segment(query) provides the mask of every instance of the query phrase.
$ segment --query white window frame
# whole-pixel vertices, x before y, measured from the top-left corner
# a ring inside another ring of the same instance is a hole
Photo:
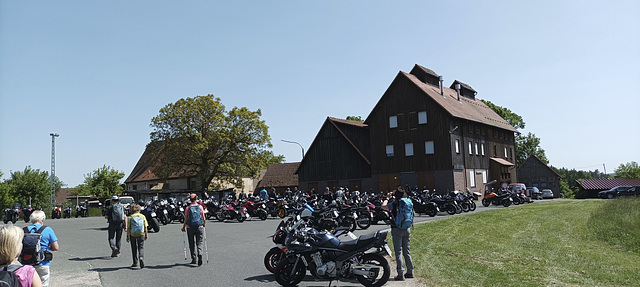
[[[504,147],[504,156],[506,160],[508,157],[508,151],[507,147]]]
[[[389,157],[393,157],[394,155],[394,146],[392,145],[386,145],[386,156]]]
[[[469,141],[468,144],[469,151],[469,155],[473,155],[473,148],[472,148],[473,146],[472,141]]]
[[[470,185],[471,187],[475,187],[476,186],[475,175],[475,171],[474,169],[470,169],[469,171],[470,175]]]
[[[475,144],[474,142],[475,148],[475,155],[479,155],[479,147],[477,141]]]
[[[459,139],[455,139],[455,150],[456,154],[460,154],[460,141]]]
[[[488,183],[487,182],[487,170],[486,169],[482,170],[483,185],[484,184]]]
[[[398,119],[397,115],[392,115],[394,116],[389,116],[389,128],[393,129],[398,127]]]
[[[418,112],[418,124],[427,124],[427,112],[425,111],[420,111],[422,112]]]
[[[425,154],[429,155],[430,154],[435,154],[434,143],[434,141],[426,141],[425,144]]]
[[[483,143],[481,143],[481,155],[484,156],[485,156],[485,144]]]
[[[405,156],[409,157],[414,155],[413,143],[406,143],[405,146]]]

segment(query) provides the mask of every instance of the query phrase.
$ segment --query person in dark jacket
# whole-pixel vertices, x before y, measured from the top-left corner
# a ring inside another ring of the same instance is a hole
[[[116,257],[120,256],[121,241],[123,230],[126,229],[126,215],[124,212],[124,208],[120,202],[118,196],[114,195],[111,200],[111,205],[107,209],[105,216],[108,221],[108,239],[110,247],[112,251],[111,257]],[[114,216],[114,206],[117,213],[122,213],[118,216]]]

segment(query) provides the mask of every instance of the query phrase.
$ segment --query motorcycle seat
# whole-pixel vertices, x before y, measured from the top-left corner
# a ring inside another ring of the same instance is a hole
[[[358,238],[358,239],[350,241],[345,241],[343,242],[341,241],[337,248],[342,250],[349,251],[353,251],[366,246],[375,241],[376,237],[376,233],[371,233],[373,234],[363,235]]]

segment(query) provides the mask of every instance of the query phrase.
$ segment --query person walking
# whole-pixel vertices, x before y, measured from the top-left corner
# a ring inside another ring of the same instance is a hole
[[[21,287],[39,287],[43,285],[34,267],[30,265],[22,265],[16,260],[21,253],[24,234],[23,230],[11,224],[6,225],[0,226],[0,267],[3,270],[9,271],[14,273],[18,279],[19,283]]]
[[[409,217],[406,213],[406,208],[413,208],[412,204],[405,191],[404,191],[400,185],[394,193],[395,199],[388,204],[390,211],[394,219],[391,223],[391,231],[393,242],[398,275],[394,279],[398,281],[402,281],[406,278],[414,278],[414,268],[410,252],[410,237],[411,233],[410,228],[413,220],[413,216]],[[408,225],[402,221],[406,220],[412,221]],[[404,273],[404,264],[406,264],[406,273]]]
[[[204,230],[206,223],[204,215],[204,208],[197,202],[198,198],[193,192],[190,196],[191,204],[185,209],[185,218],[182,229],[182,232],[187,232],[188,239],[191,257],[191,264],[197,264],[201,267],[202,262]]]
[[[57,251],[59,250],[59,246],[58,239],[54,231],[51,227],[47,226],[42,230],[41,234],[42,236],[40,242],[41,248],[44,252]],[[40,229],[44,224],[46,217],[45,213],[40,210],[35,210],[30,216],[31,225],[24,228],[30,232],[30,233],[34,233]],[[46,260],[41,261],[38,265],[34,266],[42,282],[42,286],[48,287],[50,283],[50,270],[51,260]]]
[[[126,220],[127,220],[123,205],[121,204],[119,199],[117,195],[114,195],[111,199],[111,203],[106,212],[105,216],[108,221],[108,240],[110,247],[112,251],[111,257],[116,257],[120,256],[121,244],[121,239],[123,231],[126,227]]]
[[[144,243],[148,238],[148,223],[145,216],[140,213],[142,207],[136,203],[132,208],[132,214],[128,218],[126,233],[126,241],[130,242],[131,246],[133,263],[131,267],[137,267],[139,261],[141,270],[145,266],[144,261]]]

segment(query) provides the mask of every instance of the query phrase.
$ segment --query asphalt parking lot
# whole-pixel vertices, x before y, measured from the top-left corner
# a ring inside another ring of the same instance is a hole
[[[182,225],[177,223],[161,226],[160,233],[151,233],[145,244],[145,261],[146,267],[142,269],[129,267],[132,263],[130,246],[122,236],[122,257],[110,258],[111,251],[107,241],[106,219],[99,217],[47,220],[44,225],[52,226],[59,238],[60,250],[55,253],[51,268],[52,276],[52,286],[237,286],[279,286],[263,264],[263,258],[267,251],[274,246],[270,237],[281,220],[269,218],[265,221],[251,220],[240,223],[233,221],[224,222],[208,221],[206,229],[209,262],[200,266],[190,265],[184,254],[183,234],[180,230]],[[329,281],[316,281],[310,274],[299,286],[329,286]],[[389,228],[385,225],[373,225],[366,230],[356,230],[355,235],[366,234]],[[448,217],[444,212],[435,217],[416,216],[416,223],[425,222]],[[362,286],[356,281],[334,281],[330,286]],[[397,286],[418,285],[414,280],[402,283],[390,281],[386,286]],[[476,212],[500,207],[486,207],[479,206]],[[391,263],[392,277],[395,276],[395,264]],[[25,222],[17,222],[18,227],[25,226]],[[453,216],[465,216],[469,212]]]

